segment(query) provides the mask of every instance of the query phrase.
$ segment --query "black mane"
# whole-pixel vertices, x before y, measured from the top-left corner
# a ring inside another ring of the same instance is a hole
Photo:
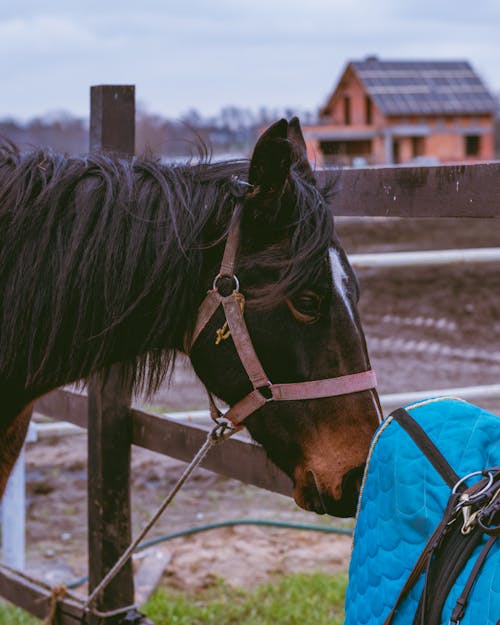
[[[138,159],[122,160],[106,156],[73,158],[42,150],[23,154],[11,145],[0,145],[0,382],[7,384],[22,378],[22,385],[36,394],[50,389],[54,381],[84,378],[89,372],[118,360],[132,365],[136,387],[154,390],[167,374],[174,352],[161,346],[179,347],[188,322],[193,322],[198,304],[203,253],[221,241],[235,207],[246,191],[247,162],[205,163],[189,166],[165,166],[159,162]],[[302,181],[297,171],[291,173],[298,202],[298,218],[292,229],[289,264],[280,270],[284,278],[281,296],[286,289],[296,290],[317,272],[316,260],[327,250],[333,231],[329,207],[317,191]]]

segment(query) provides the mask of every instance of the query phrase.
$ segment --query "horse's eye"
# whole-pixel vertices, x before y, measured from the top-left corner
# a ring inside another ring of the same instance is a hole
[[[293,304],[298,311],[304,314],[317,314],[319,311],[319,307],[321,302],[320,297],[313,293],[305,293],[301,294],[292,300]]]
[[[304,291],[293,297],[288,303],[290,310],[297,320],[303,323],[311,323],[319,319],[322,299],[321,296],[311,291]]]

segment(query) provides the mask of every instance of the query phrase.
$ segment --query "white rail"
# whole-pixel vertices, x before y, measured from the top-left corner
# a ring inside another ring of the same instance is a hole
[[[2,562],[11,567],[23,571],[25,567],[25,520],[26,516],[25,489],[25,448],[23,447],[7,483],[1,508]]]
[[[492,398],[500,398],[500,384],[493,384],[491,385],[483,385],[440,389],[420,391],[414,391],[399,393],[394,393],[382,395],[380,399],[385,412],[398,407],[424,399],[435,396],[450,396],[459,397],[463,399]]]
[[[25,521],[26,517],[25,484],[25,447],[23,447],[15,466],[11,474],[4,494],[0,517],[2,533],[2,562],[13,568],[23,570],[25,566]],[[32,442],[37,439],[31,425],[25,442]]]
[[[352,254],[348,256],[352,265],[357,268],[369,268],[398,267],[444,265],[497,262],[500,261],[500,248],[466,248],[462,249],[400,252],[380,253]]]

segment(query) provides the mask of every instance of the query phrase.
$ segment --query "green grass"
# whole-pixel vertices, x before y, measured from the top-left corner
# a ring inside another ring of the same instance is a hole
[[[12,606],[0,600],[0,621],[1,625],[38,625],[42,622],[19,609]]]
[[[316,574],[300,574],[284,576],[271,583],[259,586],[253,591],[237,590],[218,580],[213,586],[202,591],[188,593],[161,588],[156,591],[146,605],[140,608],[157,625],[341,625],[344,621],[343,604],[347,580],[346,574],[341,574],[334,577],[321,573]],[[5,603],[0,602],[0,625],[40,625],[40,621]]]
[[[319,573],[284,576],[275,582],[260,586],[254,591],[235,590],[222,582],[209,589],[200,592],[189,594],[163,589],[159,589],[142,609],[156,625],[341,625],[344,621],[343,604],[347,579],[345,574],[334,577]]]

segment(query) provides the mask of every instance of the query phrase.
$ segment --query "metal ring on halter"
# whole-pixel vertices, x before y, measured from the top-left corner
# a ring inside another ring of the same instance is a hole
[[[233,292],[239,292],[240,286],[239,281],[236,275],[222,274],[220,273],[215,276],[212,287],[214,291],[218,291],[217,282],[222,278],[229,278],[233,280],[234,282],[234,287]]]
[[[452,492],[454,494],[456,494],[460,485],[467,481],[469,479],[476,476],[481,475],[485,477],[488,476],[488,481],[486,485],[479,491],[471,496],[469,495],[468,499],[464,500],[464,504],[468,505],[488,491],[493,482],[494,475],[490,469],[485,469],[481,471],[476,471],[469,474],[461,478],[454,486]]]
[[[266,403],[270,402],[274,400],[272,389],[272,383],[268,380],[266,385],[258,387],[254,390],[257,390],[260,394],[266,401]]]

